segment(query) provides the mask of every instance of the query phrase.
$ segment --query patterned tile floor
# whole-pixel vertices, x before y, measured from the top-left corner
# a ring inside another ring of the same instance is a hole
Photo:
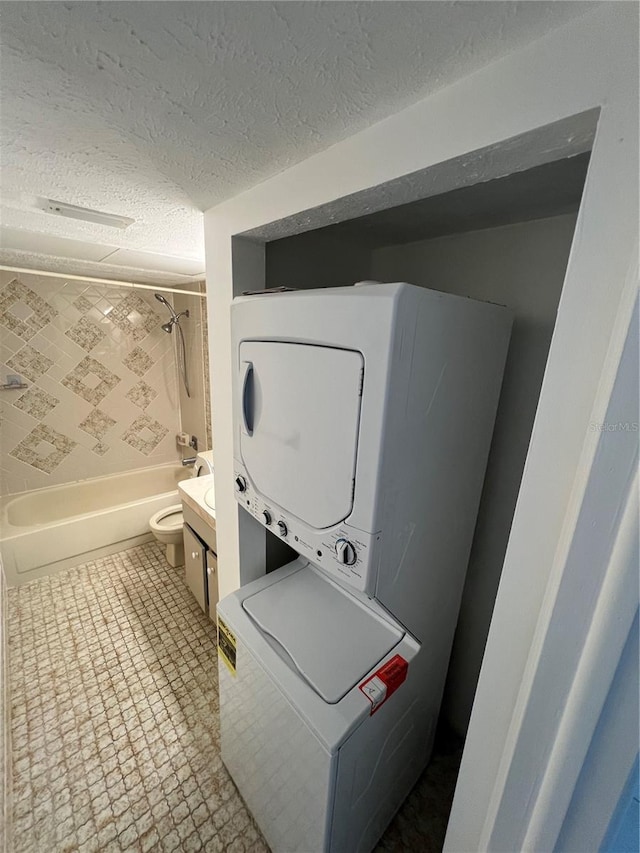
[[[161,546],[150,543],[9,591],[9,624],[14,774],[14,853],[88,853],[92,851],[269,851],[219,757],[217,679],[214,626],[199,609],[179,572],[167,566]],[[378,846],[380,853],[441,851],[460,755],[458,744],[445,741]]]
[[[214,625],[202,614],[178,571],[168,568],[162,549],[153,542],[9,591],[9,623],[14,769],[14,824],[16,853],[79,851],[257,851],[268,850],[220,760],[218,741],[217,669]]]

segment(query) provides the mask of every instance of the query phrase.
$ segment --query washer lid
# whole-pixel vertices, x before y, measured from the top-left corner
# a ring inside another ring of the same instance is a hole
[[[305,567],[245,599],[242,606],[254,623],[282,650],[298,672],[323,700],[331,704],[338,702],[402,639],[404,633],[388,623],[353,597],[309,567]]]

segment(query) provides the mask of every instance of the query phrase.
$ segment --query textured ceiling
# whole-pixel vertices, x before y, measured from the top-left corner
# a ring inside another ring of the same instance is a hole
[[[236,194],[526,44],[598,4],[577,2],[370,2],[366,3],[264,2],[46,2],[42,3],[2,2],[1,13],[2,223],[6,226],[89,242],[183,257],[203,258],[202,211]],[[131,217],[137,221],[124,231],[48,215],[33,208],[38,195]],[[13,259],[29,255],[7,244]],[[44,266],[47,260],[39,254],[33,262]]]

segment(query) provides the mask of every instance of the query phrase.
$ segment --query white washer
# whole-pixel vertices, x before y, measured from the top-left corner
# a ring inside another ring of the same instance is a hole
[[[418,644],[388,615],[345,591],[302,558],[238,590],[218,605],[220,648],[221,747],[223,760],[273,851],[348,851],[352,853],[371,849],[422,770],[431,749],[435,710],[424,695]],[[373,674],[386,668],[396,673],[385,700],[383,682]]]

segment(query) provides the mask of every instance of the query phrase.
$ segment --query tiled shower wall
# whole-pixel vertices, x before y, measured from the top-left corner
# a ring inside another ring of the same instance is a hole
[[[187,397],[181,381],[179,385],[182,430],[197,437],[199,450],[212,450],[211,415],[209,393],[209,377],[206,305],[205,299],[198,295],[175,294],[173,299],[176,312],[189,311],[189,317],[180,320],[185,337],[187,367],[191,397]],[[192,287],[196,293],[205,293],[205,282],[199,282]],[[187,448],[184,452],[185,456],[193,455],[193,450]],[[174,332],[176,347],[179,342]]]
[[[206,441],[207,449],[213,449],[212,419],[211,402],[211,378],[209,360],[208,316],[206,297],[200,300],[201,324],[201,335],[202,357],[204,381],[204,391],[203,396],[204,400]],[[201,284],[201,292],[206,292],[206,285],[204,281]]]
[[[19,376],[28,388],[0,391],[1,433],[1,494],[8,494],[170,462],[179,459],[174,435],[180,430],[179,400],[173,338],[160,329],[168,314],[154,298],[152,291],[95,285],[33,275],[0,273],[0,383],[5,384],[10,376]]]

